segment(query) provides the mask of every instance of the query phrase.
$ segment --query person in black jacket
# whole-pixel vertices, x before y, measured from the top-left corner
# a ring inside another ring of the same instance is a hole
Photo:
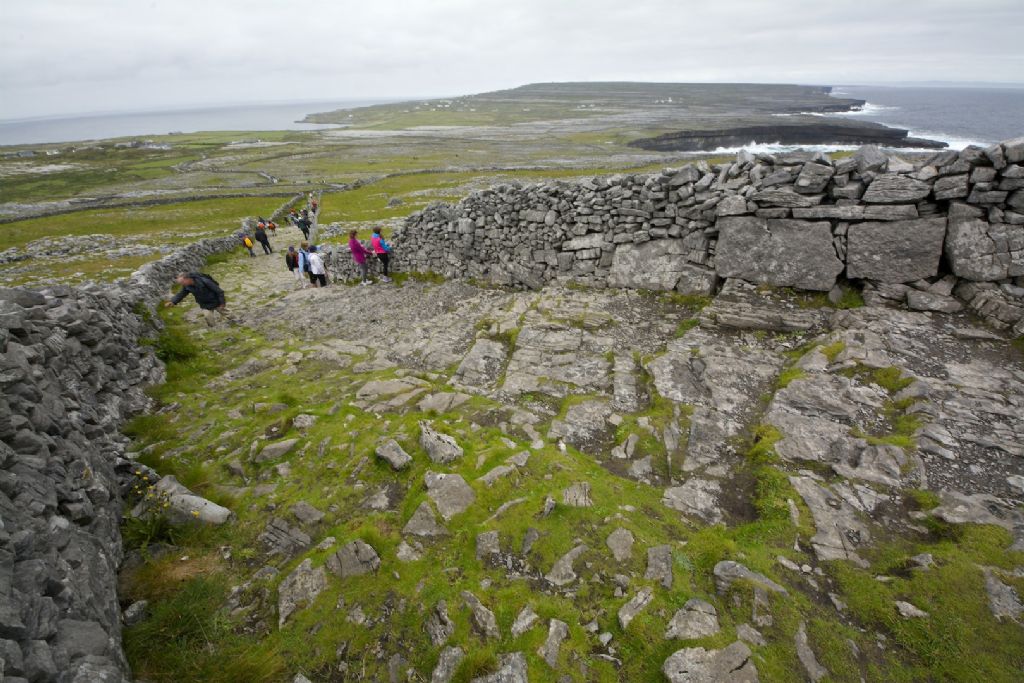
[[[226,300],[224,292],[213,278],[205,274],[196,272],[188,273],[178,273],[175,281],[183,287],[173,298],[165,302],[165,306],[169,307],[179,304],[188,294],[192,294],[205,317],[207,324],[213,326],[217,313],[230,321],[231,320],[226,311]]]
[[[273,252],[269,242],[269,239],[264,227],[264,223],[258,223],[254,231],[254,238],[261,244],[265,254],[269,254]]]

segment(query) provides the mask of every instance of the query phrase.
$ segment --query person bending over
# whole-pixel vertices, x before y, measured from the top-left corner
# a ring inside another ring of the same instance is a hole
[[[182,288],[176,295],[164,303],[165,307],[175,306],[191,293],[201,310],[208,325],[214,325],[217,315],[222,316],[229,321],[234,322],[226,312],[226,300],[224,292],[213,278],[207,274],[195,272],[187,273],[183,272],[178,274],[175,280]]]

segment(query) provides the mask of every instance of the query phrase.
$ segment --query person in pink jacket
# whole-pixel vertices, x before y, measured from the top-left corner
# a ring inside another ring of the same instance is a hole
[[[366,260],[370,253],[357,238],[357,230],[351,230],[349,234],[349,248],[353,259],[360,271],[362,285],[368,285],[372,284],[368,277],[368,266]]]
[[[382,280],[385,282],[390,282],[389,271],[389,263],[391,248],[381,235],[381,228],[377,227],[373,229],[371,241],[372,250],[382,265]]]

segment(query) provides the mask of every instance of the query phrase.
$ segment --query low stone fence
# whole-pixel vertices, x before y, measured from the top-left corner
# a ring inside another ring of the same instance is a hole
[[[772,155],[740,152],[733,163],[710,165],[703,162],[650,175],[625,175],[529,185],[505,184],[472,194],[457,204],[435,204],[410,217],[394,234],[396,270],[433,271],[451,277],[472,277],[501,284],[537,287],[558,279],[596,287],[630,287],[712,294],[722,278],[739,278],[761,284],[830,292],[842,279],[859,281],[870,299],[903,303],[924,310],[954,310],[966,304],[997,326],[1024,333],[1024,137],[988,147],[940,152],[909,162],[868,146],[849,157],[831,162],[826,156]],[[341,260],[339,276],[354,277],[354,267]]]
[[[120,531],[122,496],[117,471],[133,468],[124,455],[127,439],[119,433],[126,419],[149,405],[143,388],[164,380],[163,366],[140,340],[157,332],[137,312],[139,305],[151,307],[167,294],[175,273],[199,269],[209,255],[238,247],[236,237],[205,239],[139,269],[127,280],[110,285],[60,286],[40,291],[0,288],[0,674],[7,680],[56,680],[80,683],[127,680],[129,671],[121,649],[121,612],[116,591],[117,571],[122,558]]]

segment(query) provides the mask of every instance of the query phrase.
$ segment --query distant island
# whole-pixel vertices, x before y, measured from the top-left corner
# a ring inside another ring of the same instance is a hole
[[[875,123],[824,116],[858,110],[866,104],[864,100],[831,96],[831,86],[772,84],[694,84],[615,82],[534,83],[511,89],[451,98],[404,102],[310,114],[303,122],[395,129],[424,127],[539,125],[573,126],[583,130],[633,129],[637,136],[628,145],[651,151],[708,151],[758,142],[765,143],[824,145],[880,144],[888,147],[940,149],[947,146],[944,142],[911,137],[908,131]]]

